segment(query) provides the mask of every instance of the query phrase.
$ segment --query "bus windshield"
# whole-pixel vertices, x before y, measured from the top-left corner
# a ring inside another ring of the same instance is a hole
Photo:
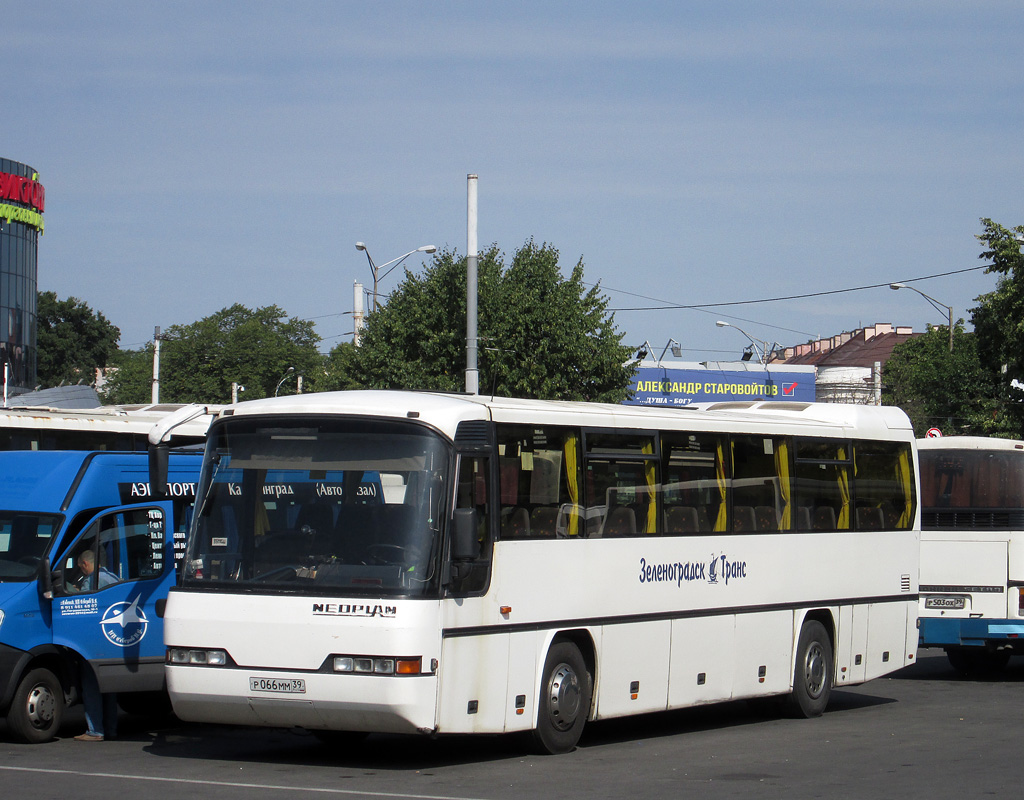
[[[19,511],[0,511],[0,581],[28,581],[35,578],[38,565],[44,556],[55,533],[60,530],[62,515],[32,513]]]
[[[421,596],[436,590],[440,524],[450,449],[439,435],[416,423],[360,420],[229,418],[212,429],[183,578],[184,583],[232,591],[373,594],[379,596]]]

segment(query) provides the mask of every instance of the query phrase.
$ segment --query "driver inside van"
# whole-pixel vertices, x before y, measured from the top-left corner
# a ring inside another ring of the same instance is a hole
[[[95,591],[119,582],[118,577],[101,565],[97,570],[95,551],[86,549],[78,557],[76,563],[80,573],[80,577],[76,583],[74,591],[79,592]]]

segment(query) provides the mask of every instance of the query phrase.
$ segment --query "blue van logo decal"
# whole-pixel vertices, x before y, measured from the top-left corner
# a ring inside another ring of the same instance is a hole
[[[107,608],[100,622],[104,635],[114,645],[125,648],[138,644],[144,637],[148,628],[148,620],[143,610],[138,607],[139,599],[137,596],[133,601],[116,603]]]

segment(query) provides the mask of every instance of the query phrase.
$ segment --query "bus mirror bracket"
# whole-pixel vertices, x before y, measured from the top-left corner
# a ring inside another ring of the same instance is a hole
[[[168,478],[169,460],[169,446],[166,442],[157,444],[150,444],[149,451],[149,478],[151,497],[156,500],[161,500],[165,498]]]

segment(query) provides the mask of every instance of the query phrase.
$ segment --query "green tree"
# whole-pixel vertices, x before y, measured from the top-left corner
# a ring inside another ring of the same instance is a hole
[[[82,382],[91,385],[96,383],[96,370],[108,367],[117,351],[120,331],[99,312],[95,312],[84,302],[74,297],[60,300],[54,292],[46,291],[37,294],[37,381],[44,387]]]
[[[323,378],[324,360],[317,348],[320,339],[310,321],[287,317],[280,307],[270,305],[255,310],[236,304],[192,324],[171,326],[161,337],[160,360],[160,401],[165,402],[229,402],[232,382],[245,386],[241,399],[254,399],[274,395],[280,386],[280,394],[295,394],[299,375],[303,377],[303,391],[314,391]],[[153,348],[151,344],[142,350],[126,353],[121,358],[118,372],[112,377],[106,390],[106,400],[117,403],[148,402],[151,398]]]
[[[984,233],[977,237],[986,248],[980,257],[993,262],[986,272],[999,274],[995,290],[976,298],[979,305],[971,310],[973,323],[978,342],[978,350],[985,367],[996,379],[1003,402],[1000,411],[1001,427],[1007,434],[1017,437],[1024,436],[1024,392],[1014,387],[1013,382],[1024,382],[1024,256],[1021,252],[1021,243],[1024,238],[1024,226],[1007,228],[983,217]]]
[[[954,348],[950,354],[947,327],[930,328],[923,335],[912,338],[895,347],[883,370],[882,404],[899,406],[909,415],[917,436],[923,436],[929,428],[937,427],[946,435],[994,435],[1002,431],[1003,420],[999,419],[996,383],[993,374],[980,362],[976,336],[964,331],[962,319],[954,327]]]
[[[518,250],[508,266],[496,245],[478,257],[478,363],[480,392],[517,397],[620,402],[628,396],[633,366],[624,366],[634,352],[623,344],[599,287],[586,288],[583,283],[584,266],[581,259],[564,279],[558,265],[559,252],[548,244],[537,245],[531,240]],[[439,252],[421,276],[406,272],[405,279],[380,310],[368,315],[360,346],[341,345],[333,349],[328,360],[328,383],[333,389],[354,386],[462,392],[465,385],[466,351],[466,259],[453,251]]]

